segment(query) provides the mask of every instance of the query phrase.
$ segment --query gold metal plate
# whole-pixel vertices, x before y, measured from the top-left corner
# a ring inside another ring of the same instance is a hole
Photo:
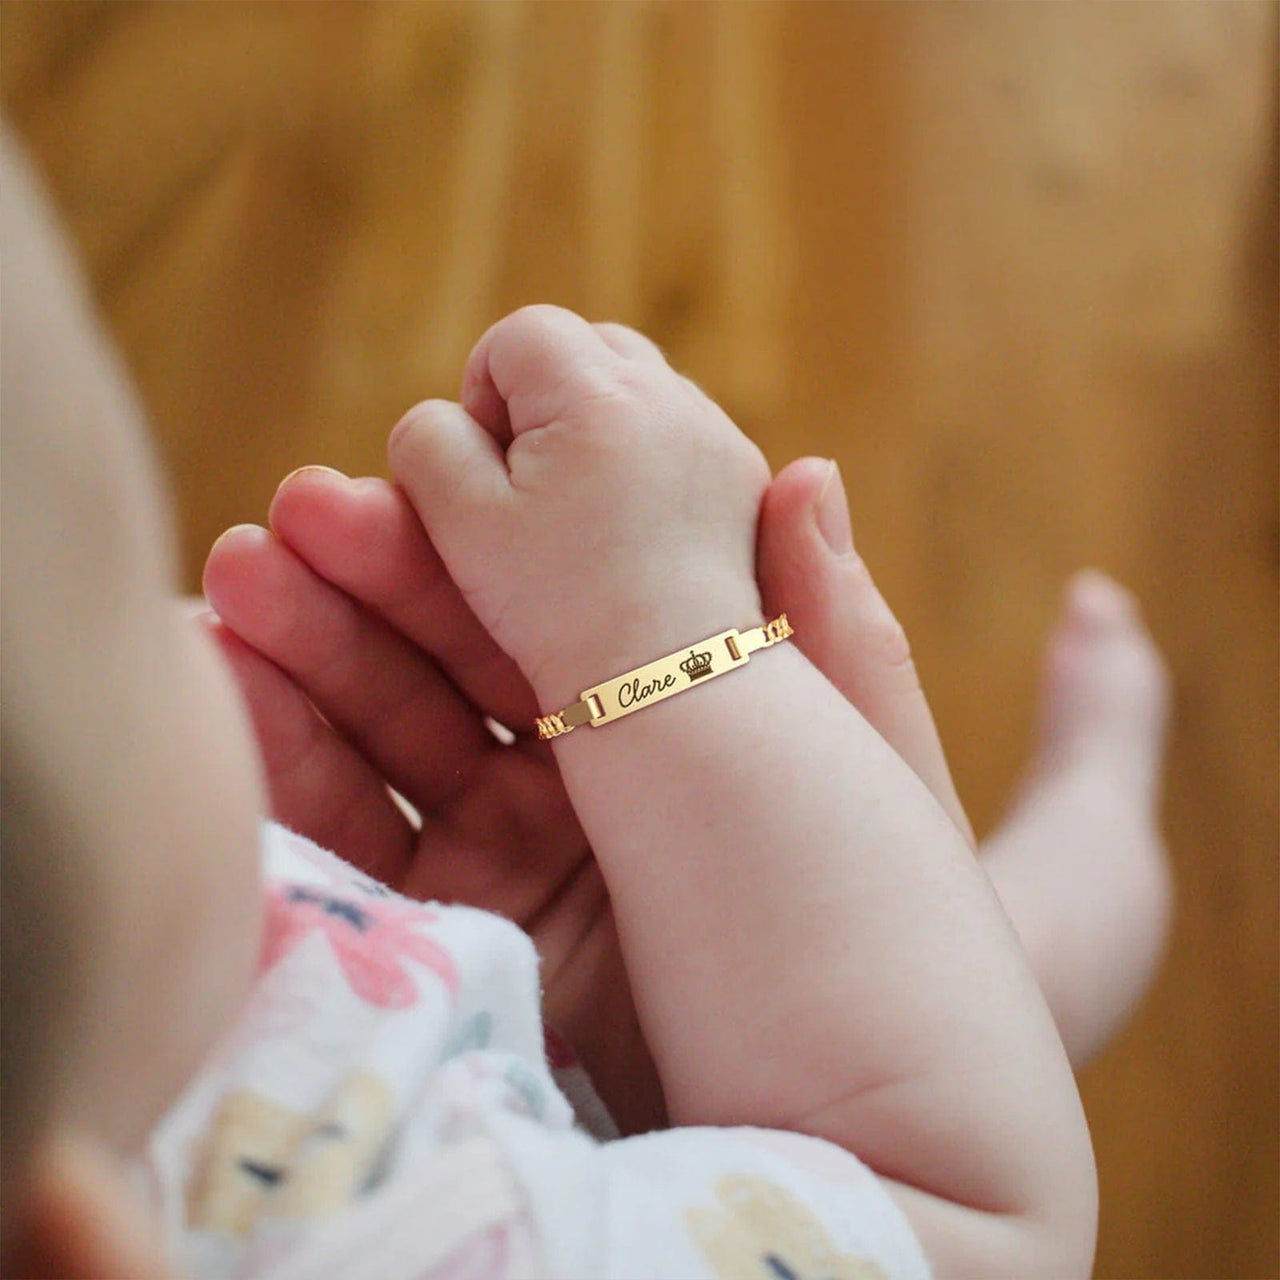
[[[701,682],[745,664],[749,659],[739,643],[739,631],[733,628],[697,643],[686,650],[672,654],[584,691],[582,701],[600,707],[600,714],[592,714],[592,726],[605,724],[641,708],[654,705]]]
[[[752,651],[783,641],[794,633],[784,615],[741,634],[735,627],[584,691],[577,702],[559,712],[536,718],[539,738],[548,739],[560,736],[583,724],[603,725],[687,690],[697,684],[746,664]]]

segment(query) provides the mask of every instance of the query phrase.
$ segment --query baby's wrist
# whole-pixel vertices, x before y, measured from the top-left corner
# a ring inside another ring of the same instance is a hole
[[[655,606],[616,611],[603,625],[592,622],[556,648],[553,657],[528,672],[542,713],[554,712],[577,700],[585,690],[733,627],[744,629],[763,622],[758,591],[752,582],[748,588],[727,589],[694,601],[669,601]]]

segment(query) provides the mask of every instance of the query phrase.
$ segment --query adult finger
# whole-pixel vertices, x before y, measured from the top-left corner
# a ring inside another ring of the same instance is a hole
[[[902,629],[853,546],[846,497],[835,463],[810,457],[792,462],[775,477],[762,502],[757,545],[757,577],[767,613],[786,612],[796,631],[795,642],[922,779],[972,845],[972,829],[957,796],[943,750]]]
[[[311,569],[267,530],[243,525],[224,534],[209,554],[204,577],[205,594],[215,612],[234,633],[288,674],[321,713],[392,786],[423,812],[437,809],[464,791],[496,744],[479,715],[420,650]]]
[[[477,620],[425,532],[407,497],[399,487],[382,478],[350,479],[328,468],[306,467],[282,481],[269,510],[271,531],[317,574],[372,611],[422,649],[479,711],[515,732],[531,732],[539,710],[534,694],[518,667]]]
[[[206,610],[192,621],[214,639],[236,678],[251,715],[268,784],[272,817],[333,851],[384,883],[397,883],[410,862],[416,833],[391,797],[382,778],[354,748],[322,719],[301,689],[286,674]]]

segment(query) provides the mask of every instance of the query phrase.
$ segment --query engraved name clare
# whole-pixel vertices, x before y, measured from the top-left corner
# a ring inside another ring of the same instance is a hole
[[[618,702],[621,708],[631,707],[673,686],[677,682],[674,673],[668,673],[661,679],[655,679],[643,682],[639,677],[622,685],[618,691]]]
[[[617,698],[620,708],[627,709],[672,689],[677,683],[675,672],[669,671],[646,680],[638,676],[623,683],[617,690]],[[711,673],[712,668],[712,656],[709,651],[697,652],[691,649],[688,657],[678,665],[691,682]]]

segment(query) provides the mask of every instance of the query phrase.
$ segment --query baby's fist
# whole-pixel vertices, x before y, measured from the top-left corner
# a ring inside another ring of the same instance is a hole
[[[715,632],[761,621],[754,569],[756,517],[771,476],[763,455],[715,405],[671,369],[655,346],[620,326],[595,326],[559,307],[537,306],[515,312],[486,332],[468,360],[461,405],[433,400],[414,407],[394,429],[388,446],[392,474],[407,493],[448,569],[480,621],[523,669],[544,707],[573,699],[581,689]]]

